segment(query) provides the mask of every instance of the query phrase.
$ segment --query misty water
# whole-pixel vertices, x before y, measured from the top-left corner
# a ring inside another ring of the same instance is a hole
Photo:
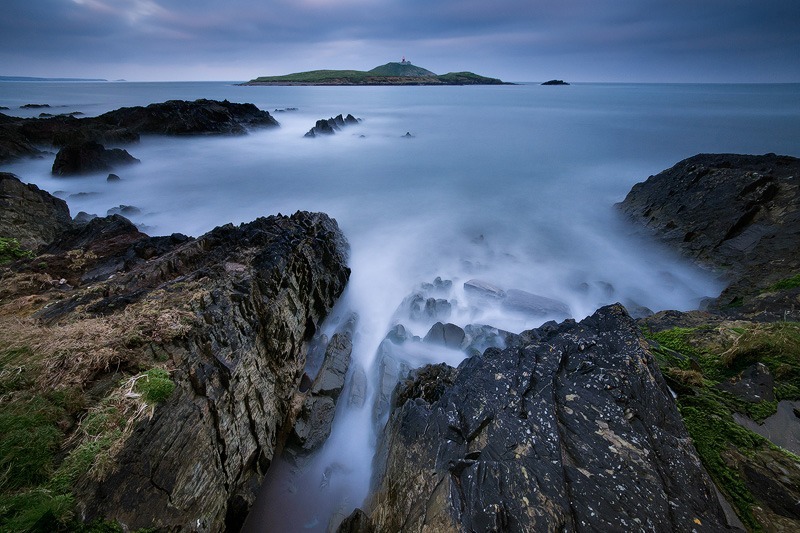
[[[248,524],[249,530],[325,531],[331,518],[348,513],[366,498],[377,428],[372,421],[376,352],[390,328],[401,322],[411,334],[423,337],[438,316],[411,316],[399,309],[404,299],[438,277],[453,284],[438,295],[452,303],[447,320],[460,326],[486,324],[517,333],[559,316],[538,316],[475,300],[463,286],[473,279],[558,300],[569,306],[573,317],[580,320],[602,305],[618,301],[634,308],[693,310],[722,289],[719,279],[637,233],[614,209],[633,184],[699,152],[800,154],[800,85],[680,85],[576,84],[562,88],[530,84],[476,87],[240,87],[227,83],[40,83],[0,82],[0,104],[20,116],[79,111],[91,116],[123,106],[177,99],[211,98],[253,103],[266,110],[298,108],[274,114],[282,127],[233,137],[147,137],[125,149],[143,162],[116,170],[122,182],[106,183],[106,174],[60,179],[50,175],[53,156],[0,166],[67,200],[73,215],[81,211],[101,215],[119,205],[134,205],[142,212],[129,217],[151,236],[176,232],[197,236],[220,224],[245,222],[260,216],[304,210],[324,211],[336,219],[350,242],[352,279],[325,330],[329,335],[350,311],[358,313],[352,364],[371,379],[364,408],[349,408],[341,401],[331,437],[300,475],[276,460],[268,488]],[[364,121],[327,138],[303,138],[317,119],[350,113]],[[457,365],[465,353],[421,345],[406,357],[412,365],[443,362]],[[25,103],[48,103],[51,109],[21,110]]]

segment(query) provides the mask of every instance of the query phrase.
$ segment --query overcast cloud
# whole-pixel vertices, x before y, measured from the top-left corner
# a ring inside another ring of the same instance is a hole
[[[466,70],[511,81],[536,81],[558,77],[574,81],[641,81],[800,82],[800,0],[493,0],[164,0],[4,0],[0,20],[0,75],[87,77],[138,80],[235,80],[321,68],[350,68],[366,70],[405,55],[416,64],[439,73]]]

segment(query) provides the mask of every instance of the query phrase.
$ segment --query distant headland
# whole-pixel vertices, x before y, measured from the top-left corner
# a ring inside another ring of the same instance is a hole
[[[109,80],[104,79],[82,78],[54,78],[38,77],[16,76],[0,76],[0,81],[30,82],[46,82],[44,81],[53,82],[105,82]]]
[[[511,84],[495,78],[486,77],[470,72],[454,72],[438,75],[431,71],[414,65],[404,58],[399,62],[390,62],[367,71],[349,70],[316,70],[278,76],[271,76],[259,77],[242,84],[247,86],[268,85],[400,85],[496,85]]]

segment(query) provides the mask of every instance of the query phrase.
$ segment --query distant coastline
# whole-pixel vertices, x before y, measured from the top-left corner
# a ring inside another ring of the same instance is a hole
[[[354,85],[358,86],[449,85],[514,85],[496,78],[485,77],[471,72],[454,72],[438,75],[431,71],[414,65],[404,59],[399,62],[391,62],[368,71],[348,70],[320,70],[308,71],[278,76],[262,76],[241,84],[243,86],[278,85],[299,85],[343,86]]]
[[[0,82],[6,81],[9,82],[79,82],[107,82],[107,79],[81,78],[56,78],[38,77],[16,76],[0,76]]]

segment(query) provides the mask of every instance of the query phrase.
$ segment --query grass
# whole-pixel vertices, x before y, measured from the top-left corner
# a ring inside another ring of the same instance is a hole
[[[157,406],[169,398],[176,386],[165,368],[171,359],[169,346],[181,340],[193,327],[196,319],[183,293],[173,295],[160,289],[117,313],[106,316],[89,316],[80,308],[64,316],[59,324],[52,326],[36,320],[31,314],[59,297],[58,291],[19,295],[12,288],[0,303],[0,531],[121,531],[114,523],[82,524],[73,512],[74,504],[72,489],[80,479],[104,479],[116,466],[115,459],[140,421],[152,416]],[[107,384],[93,391],[92,385],[102,379]]]
[[[716,327],[676,328],[654,333],[643,328],[644,335],[654,342],[654,355],[665,376],[678,393],[677,402],[686,426],[702,461],[717,485],[725,494],[746,526],[753,531],[762,531],[762,525],[757,520],[752,508],[758,504],[735,467],[725,460],[726,452],[734,450],[751,457],[766,449],[775,449],[786,455],[791,455],[775,447],[769,441],[734,422],[732,414],[737,411],[759,422],[776,412],[778,400],[800,400],[800,324],[789,322],[764,323],[732,322]],[[717,387],[720,382],[736,377],[745,369],[756,362],[765,364],[774,378],[775,401],[750,402]]]
[[[14,238],[10,238],[0,237],[0,265],[5,264],[20,259],[27,258],[31,258],[34,256],[33,252],[22,248],[18,240]]]

